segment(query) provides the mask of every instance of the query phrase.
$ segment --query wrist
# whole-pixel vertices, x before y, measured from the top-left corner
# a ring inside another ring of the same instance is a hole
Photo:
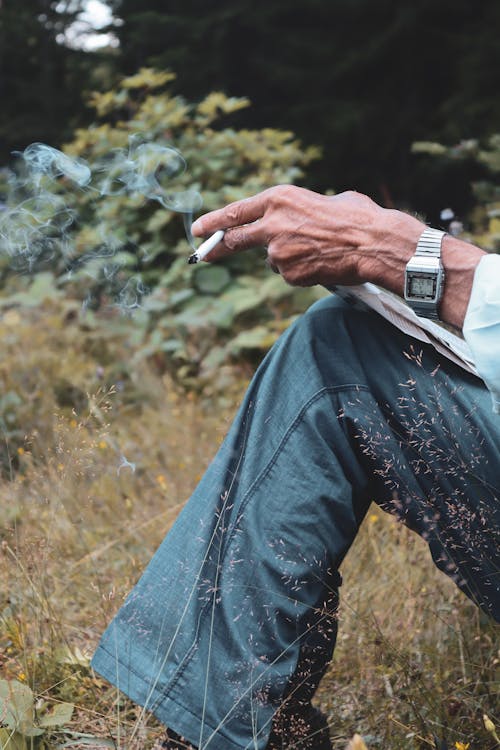
[[[378,220],[373,226],[373,230],[370,240],[371,246],[365,248],[361,254],[359,263],[360,277],[363,281],[370,281],[402,297],[404,296],[405,269],[408,262],[414,255],[420,235],[428,226],[411,215],[392,209],[381,209]],[[475,270],[485,252],[471,244],[448,235],[444,236],[441,248],[441,258],[445,273],[444,291],[440,306],[440,319],[461,330],[471,293]]]
[[[472,289],[475,271],[480,260],[487,253],[477,247],[447,234],[443,239],[442,248],[442,260],[446,275],[443,298],[441,302],[440,315],[442,320],[459,329],[462,328]]]
[[[373,232],[370,241],[370,246],[361,254],[360,263],[360,276],[363,280],[374,283],[402,297],[404,293],[404,282],[406,265],[415,252],[418,240],[427,225],[409,214],[393,209],[387,209],[381,208],[377,222],[372,227]]]

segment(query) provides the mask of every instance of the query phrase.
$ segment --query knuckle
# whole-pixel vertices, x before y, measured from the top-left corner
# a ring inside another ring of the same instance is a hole
[[[234,204],[226,207],[226,220],[229,225],[236,225],[240,223],[241,212],[241,208],[238,204]]]
[[[226,231],[224,238],[224,243],[228,249],[233,251],[239,248],[241,248],[244,243],[244,231],[238,228],[234,228]]]
[[[290,185],[283,184],[277,185],[270,189],[269,200],[270,205],[274,207],[278,205],[284,201],[288,199],[293,195],[294,187]]]
[[[290,265],[283,270],[282,275],[285,280],[289,285],[303,287],[309,286],[314,283],[308,267],[304,266],[305,265],[300,263],[298,264]]]
[[[355,200],[359,202],[363,202],[370,203],[372,202],[370,198],[364,194],[357,191],[351,189],[338,194],[338,197],[343,197],[350,200]]]
[[[356,191],[351,189],[352,190],[346,190],[339,194],[339,197],[347,198],[348,199],[352,199],[358,196],[359,195]]]
[[[283,184],[282,186],[283,194],[288,196],[292,195],[291,196],[295,195],[299,192],[300,188],[297,186],[292,184]]]
[[[259,224],[261,228],[262,235],[266,240],[269,246],[270,241],[274,234],[274,223],[272,219],[268,214],[264,214],[264,216],[259,220]]]
[[[274,266],[284,261],[285,259],[283,255],[278,246],[272,244],[268,246],[267,256],[269,260]]]
[[[298,281],[297,276],[294,270],[289,268],[282,271],[281,274],[286,283],[292,286],[296,286],[300,285]]]
[[[283,199],[289,198],[294,196],[297,190],[295,186],[287,184],[283,184],[283,185],[278,186],[279,190],[279,194]]]

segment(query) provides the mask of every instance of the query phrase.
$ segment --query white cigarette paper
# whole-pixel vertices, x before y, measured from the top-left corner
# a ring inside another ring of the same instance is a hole
[[[213,235],[203,242],[197,250],[189,257],[188,262],[192,264],[193,263],[197,263],[205,258],[216,246],[224,237],[224,230],[217,230]]]

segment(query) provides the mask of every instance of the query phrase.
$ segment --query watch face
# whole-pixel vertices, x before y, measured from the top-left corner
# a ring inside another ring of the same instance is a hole
[[[413,298],[421,299],[434,300],[436,293],[436,277],[423,274],[414,273],[409,276],[408,281],[408,295]]]

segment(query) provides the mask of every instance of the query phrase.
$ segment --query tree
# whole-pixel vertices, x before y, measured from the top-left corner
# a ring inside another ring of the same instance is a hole
[[[500,66],[500,50],[496,32],[500,23],[500,4],[493,0],[474,5],[464,0],[413,3],[409,0],[380,0],[311,0],[306,4],[291,0],[271,0],[261,5],[245,0],[219,0],[209,8],[200,0],[122,0],[117,10],[124,24],[117,32],[121,43],[121,65],[128,73],[148,62],[161,69],[170,68],[178,74],[178,88],[194,99],[217,87],[231,95],[247,95],[253,103],[252,113],[243,113],[245,123],[256,127],[271,126],[290,128],[306,142],[322,145],[324,160],[309,172],[311,184],[320,189],[353,187],[373,194],[386,204],[396,201],[435,213],[450,201],[460,211],[466,208],[469,179],[475,174],[472,164],[434,165],[430,181],[427,163],[422,168],[418,159],[410,153],[413,140],[434,139],[450,143],[472,135],[489,136],[500,127],[500,100],[491,94],[496,88],[494,77]]]
[[[3,0],[0,4],[0,163],[7,161],[11,151],[23,148],[33,141],[45,141],[56,145],[69,135],[77,122],[81,124],[85,112],[82,100],[82,91],[89,86],[89,54],[69,48],[65,43],[65,33],[82,10],[85,0],[25,0],[21,3],[14,0]]]

